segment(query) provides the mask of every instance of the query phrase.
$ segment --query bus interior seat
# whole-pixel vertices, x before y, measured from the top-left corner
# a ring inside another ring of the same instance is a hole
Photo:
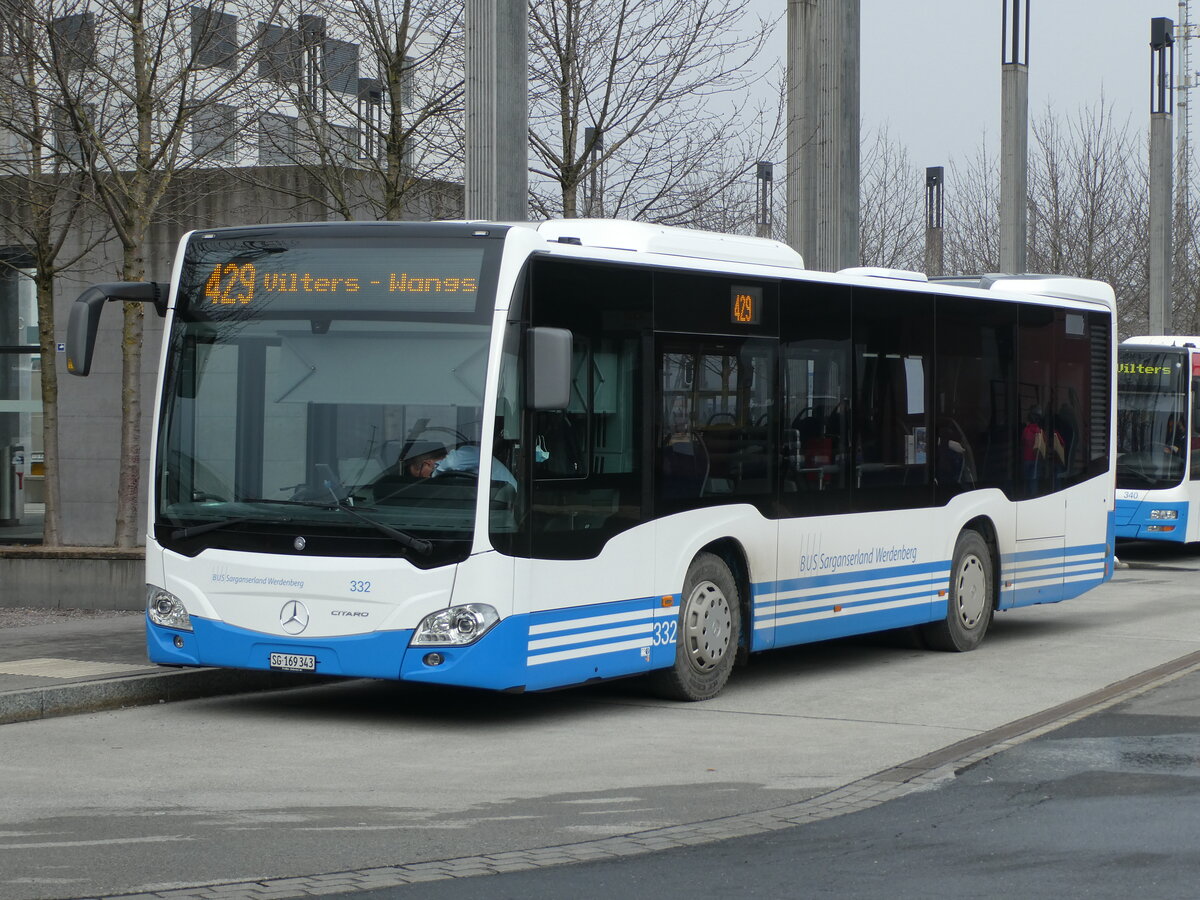
[[[664,495],[670,497],[698,497],[702,495],[710,473],[710,456],[704,441],[698,433],[689,433],[687,440],[677,440],[664,447],[662,459],[663,489]]]

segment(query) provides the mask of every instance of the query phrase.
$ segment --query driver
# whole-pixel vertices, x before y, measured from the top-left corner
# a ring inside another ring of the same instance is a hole
[[[444,445],[433,441],[415,441],[409,446],[402,462],[403,471],[411,477],[421,479],[432,477],[438,465],[447,455],[447,451]]]

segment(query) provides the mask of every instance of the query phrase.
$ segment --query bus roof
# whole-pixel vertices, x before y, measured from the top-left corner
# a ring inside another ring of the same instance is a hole
[[[1015,275],[994,273],[974,276],[936,276],[930,279],[930,283],[976,288],[992,291],[1073,300],[1098,302],[1115,309],[1115,293],[1112,287],[1104,281],[1065,276],[1045,274],[1023,274]]]
[[[804,265],[802,256],[785,243],[771,239],[704,231],[649,223],[610,219],[553,219],[528,225],[552,242],[607,249],[626,250],[640,253],[802,269]]]
[[[1174,336],[1152,335],[1150,336],[1139,336],[1126,338],[1121,344],[1159,346],[1190,347],[1200,347],[1200,336]]]

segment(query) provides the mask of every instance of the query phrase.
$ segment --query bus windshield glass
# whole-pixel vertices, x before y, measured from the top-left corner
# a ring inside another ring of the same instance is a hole
[[[156,534],[169,545],[194,541],[202,533],[204,545],[250,549],[273,533],[295,535],[302,528],[311,540],[337,541],[337,554],[390,555],[409,551],[414,538],[431,565],[465,554],[473,529],[490,328],[500,241],[457,239],[334,239],[309,240],[281,230],[287,240],[241,234],[192,239],[184,259],[169,344],[158,452]],[[513,493],[510,472],[494,472],[497,516]]]
[[[1181,484],[1185,474],[1187,422],[1187,354],[1185,350],[1170,348],[1133,349],[1121,347],[1118,359],[1117,487],[1138,490],[1167,488]]]

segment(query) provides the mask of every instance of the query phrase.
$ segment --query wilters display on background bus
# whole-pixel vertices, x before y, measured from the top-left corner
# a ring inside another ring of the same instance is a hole
[[[1200,342],[1198,336],[1148,336],[1128,339],[1118,349],[1117,454],[1116,536],[1122,538],[1191,542],[1200,541],[1200,517],[1190,514],[1200,496]]]
[[[697,701],[717,694],[739,658],[774,647],[914,625],[933,648],[969,651],[981,642],[996,611],[1069,598],[1111,577],[1113,300],[1108,286],[1073,279],[1013,278],[931,283],[921,278],[806,273],[796,253],[778,242],[615,221],[565,220],[525,226],[482,223],[342,223],[234,228],[188,234],[181,243],[171,284],[99,285],[81,296],[70,325],[69,371],[88,374],[102,304],[114,299],[151,302],[166,316],[147,528],[147,630],[151,659],[164,664],[288,670],[533,691],[643,674],[663,696]]]

